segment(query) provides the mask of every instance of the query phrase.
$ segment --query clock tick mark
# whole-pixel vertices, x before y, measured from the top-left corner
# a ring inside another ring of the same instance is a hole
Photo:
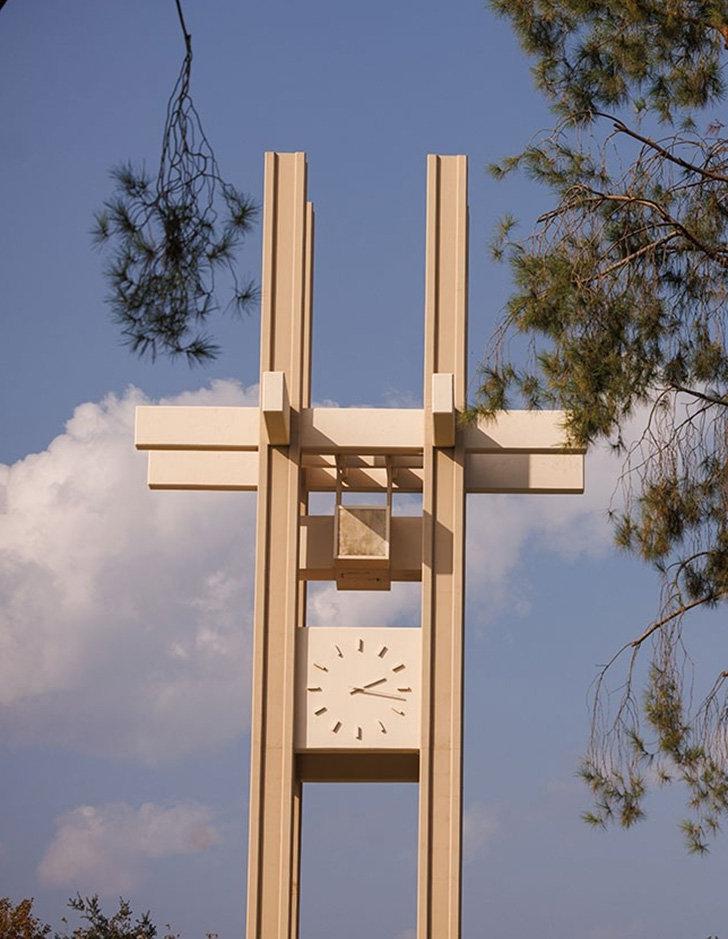
[[[314,666],[320,670],[325,671],[323,672],[328,672],[328,668],[318,663],[314,662]]]
[[[327,707],[322,707],[318,709],[313,713],[317,716],[319,716],[327,711]]]
[[[358,651],[363,653],[364,649],[364,642],[362,638],[358,638]]]
[[[401,716],[405,716],[405,712],[403,711],[393,707],[392,710],[397,714]]]
[[[310,686],[306,689],[310,692],[319,692],[323,689],[319,686]]]
[[[394,672],[398,672],[405,669],[405,664],[401,663],[392,668],[393,673]]]
[[[378,657],[382,658],[387,654],[388,650],[387,646],[382,646],[382,647],[378,653]]]
[[[356,739],[361,740],[362,740],[362,729],[361,727],[357,727],[356,735]]]
[[[339,657],[344,657],[343,654],[343,653],[338,645],[335,645],[335,648]]]
[[[334,733],[338,733],[342,725],[341,721],[337,721],[332,727],[332,732]]]
[[[382,733],[386,734],[387,733],[386,728],[382,721],[380,719],[378,722]]]
[[[412,691],[411,687],[399,687],[398,686],[397,691],[402,692],[410,692]]]

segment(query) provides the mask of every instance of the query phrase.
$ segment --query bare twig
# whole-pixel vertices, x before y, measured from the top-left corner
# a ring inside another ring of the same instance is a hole
[[[637,638],[629,643],[630,647],[637,648],[649,637],[669,623],[690,610],[707,603],[715,602],[719,597],[710,595],[682,605],[676,610],[652,624]]]
[[[710,170],[705,167],[701,167],[683,159],[651,138],[639,133],[614,116],[603,112],[595,111],[594,115],[612,121],[614,126],[617,131],[643,143],[661,156],[689,172],[696,173],[706,178],[721,182],[728,183],[728,176]]]

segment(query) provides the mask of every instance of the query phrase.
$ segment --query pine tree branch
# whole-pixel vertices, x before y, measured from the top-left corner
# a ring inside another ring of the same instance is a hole
[[[723,122],[705,113],[724,97],[726,76],[722,50],[728,43],[725,0],[621,3],[611,0],[489,0],[509,20],[527,52],[536,59],[536,78],[560,118],[556,128],[505,162],[503,172],[519,167],[552,192],[554,200],[525,238],[499,240],[514,276],[514,287],[488,360],[494,380],[479,389],[480,400],[492,407],[511,385],[526,395],[530,385],[567,407],[573,427],[588,440],[613,435],[612,444],[627,453],[617,485],[625,504],[611,512],[619,544],[656,566],[663,582],[658,610],[597,674],[592,694],[592,730],[584,774],[597,806],[591,822],[629,825],[639,817],[646,787],[660,780],[685,783],[696,819],[682,826],[692,850],[703,851],[721,816],[728,819],[728,661],[705,702],[694,712],[684,631],[696,608],[728,604],[728,526],[726,519],[728,448],[728,305],[728,139]],[[504,351],[507,325],[530,339],[530,368],[516,368]],[[615,686],[606,677],[619,658],[626,673]],[[630,104],[650,118],[628,126]],[[656,735],[656,747],[644,745],[643,725]],[[701,115],[710,123],[702,133],[691,121]],[[634,441],[634,420],[643,425]],[[648,771],[656,759],[657,781]],[[636,693],[644,678],[646,695]]]
[[[678,232],[673,232],[655,241],[643,246],[629,255],[611,264],[602,271],[597,274],[594,280],[598,280],[610,274],[643,255],[678,237]]]
[[[728,406],[728,398],[724,397],[720,398],[706,394],[684,386],[674,384],[670,386],[676,391],[688,394],[711,404],[715,404],[723,406]]]
[[[184,38],[187,54],[191,55],[192,51],[191,46],[191,35],[187,28],[185,19],[181,4],[181,0],[175,0],[177,12]]]
[[[646,639],[670,622],[690,610],[706,603],[714,602],[719,599],[723,594],[716,595],[710,594],[689,603],[681,605],[677,610],[655,622],[637,638],[629,643],[629,646],[636,649],[640,647]]]
[[[698,166],[677,156],[654,140],[635,131],[616,117],[603,112],[594,112],[595,115],[612,121],[614,127],[618,132],[623,133],[644,144],[654,150],[666,159],[687,170],[718,182],[728,182],[728,176],[711,171],[703,167]]]
[[[611,202],[633,205],[640,205],[653,210],[665,221],[671,225],[696,247],[723,267],[728,268],[728,257],[725,250],[717,250],[707,245],[695,236],[692,232],[676,219],[661,205],[653,200],[642,197],[630,196],[625,194],[605,193],[588,188],[587,189],[596,199]]]
[[[711,552],[707,550],[702,550],[696,552],[689,556],[681,559],[668,566],[667,570],[671,571],[676,570],[676,577],[679,577],[687,567],[700,558],[707,558]]]

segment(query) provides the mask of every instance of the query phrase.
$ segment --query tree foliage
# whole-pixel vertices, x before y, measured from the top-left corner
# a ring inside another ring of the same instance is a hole
[[[585,816],[591,824],[629,826],[642,817],[647,784],[681,780],[687,787],[691,816],[681,824],[690,849],[702,853],[728,811],[728,674],[723,663],[704,699],[693,703],[685,639],[686,614],[698,606],[716,606],[728,597],[728,353],[726,349],[726,300],[728,293],[728,143],[717,109],[724,94],[723,59],[728,28],[727,0],[491,0],[493,8],[510,20],[525,50],[535,58],[534,77],[558,116],[555,128],[491,169],[497,178],[519,169],[549,189],[554,203],[524,240],[514,237],[514,219],[504,219],[493,243],[494,256],[510,264],[514,286],[504,318],[485,361],[475,411],[488,416],[509,405],[514,395],[530,407],[553,406],[566,409],[566,431],[580,445],[608,439],[626,458],[612,513],[617,543],[656,567],[663,583],[660,616],[620,650],[597,680],[592,735],[581,773],[594,794],[594,810]],[[513,332],[528,335],[533,352],[525,366],[508,359],[507,341]],[[619,661],[626,662],[626,679],[615,696],[606,681]],[[640,652],[650,649],[646,681],[640,688]],[[628,436],[637,421],[641,428],[635,439]]]
[[[80,919],[80,924],[68,931],[69,925],[66,917],[62,917],[64,932],[53,932],[53,939],[156,939],[158,931],[148,912],[136,917],[128,901],[120,897],[116,911],[107,916],[96,894],[86,898],[78,893],[74,898],[69,899],[67,905]],[[33,913],[33,898],[26,898],[15,905],[8,897],[0,898],[0,939],[47,939],[52,930],[50,925],[42,922]],[[179,939],[179,935],[172,932],[171,927],[167,925],[162,939]],[[206,933],[206,939],[218,939],[217,933]]]
[[[185,59],[167,107],[160,162],[155,179],[129,162],[112,169],[115,191],[96,217],[92,234],[97,245],[111,248],[111,259],[105,273],[109,288],[108,302],[126,343],[139,355],[154,358],[160,353],[186,356],[191,363],[214,357],[219,349],[203,329],[212,313],[219,309],[216,282],[220,273],[225,273],[233,289],[228,305],[239,311],[247,310],[258,297],[253,281],[239,281],[234,265],[237,247],[254,222],[258,210],[251,198],[223,180],[190,93],[192,46],[178,0],[177,7],[185,42]]]
[[[676,109],[700,108],[720,98],[724,89],[719,50],[728,33],[725,0],[490,0],[495,11],[510,19],[524,50],[537,59],[533,71],[538,87],[552,100],[556,114],[587,123],[594,111],[634,104],[638,109],[649,108],[668,121]]]
[[[135,918],[128,901],[120,897],[117,911],[109,916],[104,913],[97,895],[85,898],[79,894],[74,898],[69,899],[68,907],[79,915],[82,923],[70,933],[55,934],[55,939],[155,939],[158,929],[151,921],[149,911]],[[163,939],[176,939],[172,934],[167,933]],[[64,917],[63,921],[67,926],[67,921]]]
[[[1,897],[0,902],[0,939],[45,939],[50,932],[51,927],[41,922],[32,912],[33,900],[29,898],[14,904],[8,897]]]

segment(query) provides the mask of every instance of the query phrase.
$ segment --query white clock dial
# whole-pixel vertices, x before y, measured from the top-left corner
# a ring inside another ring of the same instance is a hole
[[[409,750],[419,748],[420,629],[375,627],[363,629],[312,627],[299,630],[296,739],[297,749],[390,749]]]

